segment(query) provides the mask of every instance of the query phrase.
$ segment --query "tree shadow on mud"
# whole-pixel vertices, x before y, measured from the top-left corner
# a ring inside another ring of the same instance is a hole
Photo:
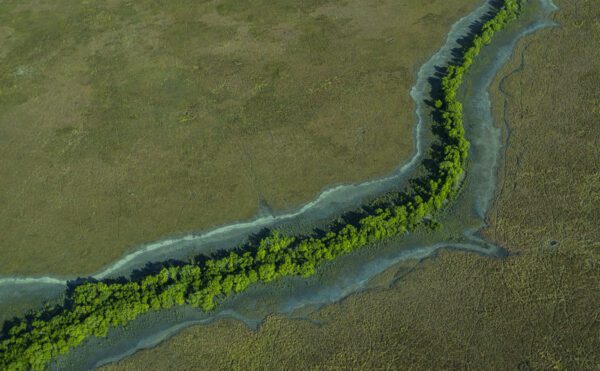
[[[497,13],[501,8],[503,4],[503,0],[492,0],[490,2],[492,9],[481,16],[481,18],[471,23],[468,27],[468,32],[463,36],[457,39],[456,41],[459,46],[451,50],[451,57],[446,66],[435,66],[435,74],[427,79],[430,86],[430,99],[426,99],[424,102],[429,106],[435,108],[435,101],[442,98],[443,94],[441,84],[442,79],[446,74],[449,65],[461,65],[465,49],[471,46],[476,36],[481,33],[484,24],[493,19]]]

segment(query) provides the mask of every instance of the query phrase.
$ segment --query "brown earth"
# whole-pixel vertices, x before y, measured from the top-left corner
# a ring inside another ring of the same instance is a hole
[[[192,327],[153,349],[138,352],[135,356],[105,368],[112,370],[210,369],[486,369],[600,369],[600,155],[599,149],[600,126],[600,1],[564,0],[556,2],[562,8],[555,17],[562,27],[542,31],[521,41],[512,59],[499,75],[492,90],[498,122],[507,124],[508,144],[499,192],[486,234],[514,254],[500,261],[461,252],[442,252],[435,258],[422,263],[406,262],[398,269],[405,274],[390,288],[370,291],[352,296],[337,304],[328,306],[311,315],[315,322],[272,316],[255,332],[236,321],[219,321],[207,326]]]
[[[297,2],[282,0],[244,2],[236,0],[200,1],[84,1],[57,0],[49,2],[27,1],[0,1],[0,231],[0,275],[90,274],[139,244],[188,231],[196,231],[255,216],[262,200],[275,209],[294,208],[314,198],[324,187],[382,176],[406,160],[412,151],[413,104],[408,93],[419,66],[441,45],[451,24],[478,4],[480,0],[314,0]]]

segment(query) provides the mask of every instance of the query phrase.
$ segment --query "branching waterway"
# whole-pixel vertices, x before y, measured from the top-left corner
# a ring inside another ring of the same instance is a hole
[[[320,306],[337,301],[366,287],[373,277],[403,260],[426,258],[441,248],[461,249],[491,256],[503,256],[502,249],[481,239],[476,233],[485,225],[484,218],[496,189],[496,175],[502,147],[502,132],[493,123],[488,88],[497,72],[510,56],[518,39],[541,28],[554,25],[549,16],[556,8],[550,0],[530,0],[523,15],[515,22],[494,37],[492,44],[484,49],[465,78],[460,94],[463,105],[466,135],[471,145],[466,175],[459,197],[437,219],[443,227],[434,232],[422,230],[340,258],[321,267],[318,274],[310,278],[290,277],[274,284],[260,284],[228,299],[214,311],[207,313],[195,308],[184,306],[164,311],[144,314],[124,328],[113,328],[105,339],[89,338],[84,344],[58,359],[52,367],[74,369],[88,369],[123,358],[142,348],[151,347],[188,326],[226,317],[238,319],[255,328],[270,313],[279,313],[300,318]],[[337,186],[321,193],[317,199],[292,212],[259,215],[253,220],[224,226],[210,231],[169,239],[140,247],[91,277],[98,279],[126,277],[150,263],[189,257],[235,247],[266,228],[276,228],[294,232],[302,232],[327,223],[341,214],[388,192],[402,189],[421,164],[431,140],[432,109],[430,105],[432,86],[439,69],[451,63],[457,49],[461,48],[461,40],[470,34],[472,26],[488,15],[493,8],[492,1],[485,1],[480,7],[454,24],[443,47],[421,67],[411,94],[416,106],[415,152],[409,161],[386,177],[358,184]],[[60,299],[71,277],[5,277],[0,279],[0,320],[22,315],[26,309],[39,306],[43,301]]]

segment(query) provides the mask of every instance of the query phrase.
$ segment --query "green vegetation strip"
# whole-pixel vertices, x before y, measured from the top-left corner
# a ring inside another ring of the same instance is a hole
[[[25,318],[12,322],[0,344],[0,368],[10,370],[43,369],[52,359],[78,345],[89,336],[105,337],[111,326],[123,325],[146,312],[187,304],[209,311],[215,307],[215,300],[221,300],[233,293],[239,293],[257,281],[268,282],[287,276],[298,275],[307,277],[315,273],[315,267],[322,263],[389,237],[401,235],[413,229],[455,196],[457,187],[465,166],[469,145],[464,136],[461,103],[455,98],[464,76],[483,46],[490,43],[492,36],[520,13],[524,0],[506,0],[493,18],[484,24],[480,32],[474,37],[470,46],[464,50],[462,61],[458,64],[449,66],[441,82],[442,97],[434,103],[441,117],[435,124],[440,144],[433,147],[433,163],[428,174],[413,181],[411,190],[398,196],[352,223],[332,230],[322,236],[289,237],[275,230],[265,237],[252,249],[233,251],[221,258],[213,258],[180,266],[165,267],[157,274],[151,274],[141,279],[127,282],[87,282],[76,287],[70,292],[62,305],[32,313]]]

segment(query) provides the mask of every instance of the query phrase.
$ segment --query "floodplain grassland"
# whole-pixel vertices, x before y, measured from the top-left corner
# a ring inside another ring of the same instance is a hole
[[[521,41],[511,60],[499,74],[492,89],[495,115],[499,125],[506,125],[507,143],[497,200],[489,214],[490,227],[484,233],[510,251],[512,255],[502,260],[486,258],[463,252],[440,252],[436,258],[422,262],[405,262],[385,274],[400,278],[388,288],[377,289],[354,295],[337,304],[324,307],[303,321],[279,316],[268,317],[256,332],[233,320],[221,320],[209,325],[190,328],[153,349],[138,352],[135,356],[105,368],[111,370],[206,369],[337,369],[402,368],[431,369],[596,369],[600,367],[600,237],[600,155],[598,151],[600,134],[600,38],[600,8],[595,1],[555,0],[560,9],[554,16],[561,27],[541,31]]]
[[[0,4],[0,230],[0,274],[90,274],[137,245],[177,233],[208,228],[256,215],[261,200],[276,210],[290,208],[312,199],[325,186],[383,176],[412,153],[413,104],[408,93],[419,65],[440,46],[451,23],[480,2],[476,0],[394,1],[257,1],[243,5],[237,1],[81,2],[59,0],[42,4],[31,1],[5,1]]]

